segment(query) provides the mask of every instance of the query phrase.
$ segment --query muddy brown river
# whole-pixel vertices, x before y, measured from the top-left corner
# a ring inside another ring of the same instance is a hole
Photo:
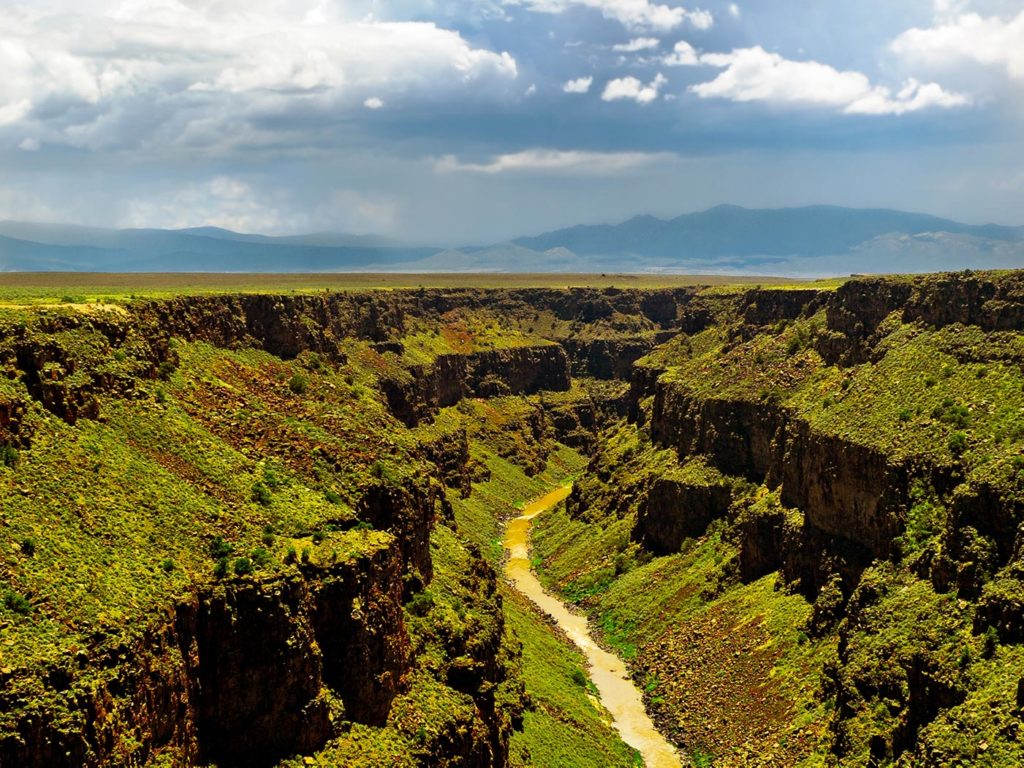
[[[620,658],[600,647],[590,635],[587,618],[573,612],[562,602],[545,591],[530,567],[530,534],[533,518],[568,497],[571,487],[566,485],[526,504],[522,514],[509,522],[505,530],[504,545],[509,554],[505,567],[505,575],[519,591],[528,597],[542,610],[550,615],[588,660],[590,677],[597,689],[601,703],[612,717],[612,723],[624,742],[640,752],[648,768],[679,768],[682,764],[677,752],[656,729],[646,712],[640,692],[629,677],[625,664]]]

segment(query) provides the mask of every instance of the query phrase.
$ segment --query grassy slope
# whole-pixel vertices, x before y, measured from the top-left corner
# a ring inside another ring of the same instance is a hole
[[[1011,333],[986,334],[976,327],[954,325],[935,331],[890,318],[881,326],[885,336],[878,349],[885,354],[875,363],[845,369],[825,364],[812,345],[825,320],[820,316],[783,325],[775,332],[763,333],[746,342],[730,343],[724,329],[716,328],[656,351],[647,362],[667,364],[666,381],[672,381],[694,397],[771,401],[787,406],[818,430],[879,449],[895,459],[916,455],[942,465],[962,455],[949,450],[953,433],[963,432],[966,439],[962,460],[978,476],[1005,475],[1013,456],[1019,456],[1024,438],[1024,396],[1019,365],[1012,361],[1024,354],[1024,336]]]

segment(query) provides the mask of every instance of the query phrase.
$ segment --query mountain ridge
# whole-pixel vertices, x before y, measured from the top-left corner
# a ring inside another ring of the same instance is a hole
[[[582,272],[605,271],[746,274],[756,273],[814,277],[864,272],[925,272],[940,269],[998,269],[1024,266],[1024,226],[964,223],[932,215],[881,208],[852,208],[824,205],[759,210],[724,204],[666,219],[643,213],[616,224],[581,224],[492,244],[451,248],[403,242],[389,237],[328,232],[281,236],[241,233],[213,226],[169,230],[146,228],[108,229],[75,225],[0,221],[0,271],[239,272],[525,272]]]

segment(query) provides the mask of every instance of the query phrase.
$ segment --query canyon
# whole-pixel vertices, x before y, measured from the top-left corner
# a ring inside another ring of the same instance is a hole
[[[0,306],[0,766],[633,765],[638,758],[593,695],[586,660],[557,627],[503,578],[502,527],[530,501],[572,482],[572,494],[534,519],[529,565],[544,589],[588,619],[590,635],[623,663],[661,734],[693,765],[1019,765],[1024,759],[1019,730],[1024,698],[1024,272],[965,272],[912,277],[856,278],[829,285],[632,288],[465,288],[174,295]]]

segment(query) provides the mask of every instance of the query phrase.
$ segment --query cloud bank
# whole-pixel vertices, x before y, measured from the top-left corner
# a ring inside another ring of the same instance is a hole
[[[537,148],[497,156],[488,162],[478,163],[463,162],[453,155],[444,156],[435,161],[435,171],[442,173],[468,173],[483,174],[520,173],[551,173],[589,176],[612,175],[646,166],[661,164],[672,160],[676,157],[670,153],[569,151]]]
[[[698,29],[709,29],[715,20],[710,12],[699,9],[690,11],[682,7],[653,3],[648,0],[506,0],[507,5],[522,5],[534,12],[553,14],[560,14],[574,7],[590,8],[598,11],[606,18],[616,20],[630,29],[666,32],[688,23]]]
[[[842,71],[815,61],[793,61],[757,46],[724,53],[708,53],[699,56],[699,64],[720,68],[724,70],[712,80],[691,86],[690,90],[702,98],[719,98],[739,102],[766,102],[775,104],[834,108],[845,114],[880,115],[897,115],[933,107],[948,108],[966,105],[971,101],[966,95],[948,92],[936,83],[923,84],[911,79],[895,94],[889,87],[872,84],[867,76],[857,71]]]
[[[22,5],[0,9],[0,129],[19,127],[22,139],[90,148],[131,146],[147,141],[204,145],[232,136],[239,140],[258,141],[267,124],[301,114],[309,124],[364,106],[372,109],[387,103],[425,103],[463,99],[491,100],[502,97],[517,76],[517,63],[510,54],[474,47],[458,33],[431,22],[385,22],[316,16],[314,6],[304,18],[285,7],[224,14],[225,3],[183,3],[172,0],[137,0],[106,11],[43,11]]]

